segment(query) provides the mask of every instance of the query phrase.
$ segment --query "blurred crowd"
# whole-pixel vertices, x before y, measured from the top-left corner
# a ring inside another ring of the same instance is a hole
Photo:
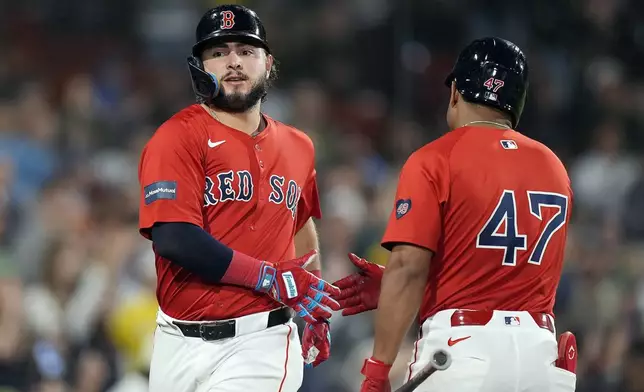
[[[324,218],[319,223],[325,277],[332,281],[353,270],[345,255],[351,251],[383,264],[388,254],[378,246],[393,200],[399,168],[412,151],[447,131],[444,116],[449,91],[442,84],[461,47],[477,36],[498,35],[522,46],[531,66],[530,95],[518,130],[549,145],[564,161],[574,184],[575,200],[566,264],[556,304],[557,328],[576,332],[580,351],[578,392],[644,392],[644,84],[644,2],[636,0],[490,0],[483,2],[472,0],[258,0],[237,2],[253,7],[264,21],[281,73],[264,106],[266,114],[306,131],[315,141]],[[116,0],[0,1],[0,245],[0,391],[53,392],[147,392],[146,378],[156,309],[154,260],[149,243],[137,234],[137,164],[142,145],[162,122],[194,100],[185,63],[199,16],[215,1]],[[352,392],[358,389],[362,359],[371,353],[372,313],[349,318],[334,316],[332,358],[318,368],[306,371],[302,392]],[[403,379],[414,338],[411,330],[392,377]]]

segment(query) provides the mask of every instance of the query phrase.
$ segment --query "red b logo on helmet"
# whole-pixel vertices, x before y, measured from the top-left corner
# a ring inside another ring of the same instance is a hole
[[[234,21],[235,14],[231,11],[222,11],[221,14],[222,18],[221,23],[221,29],[229,29],[233,28],[235,22]]]

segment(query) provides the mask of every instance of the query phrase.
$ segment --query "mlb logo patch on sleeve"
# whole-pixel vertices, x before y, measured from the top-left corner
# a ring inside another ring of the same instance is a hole
[[[518,146],[516,142],[512,140],[501,140],[500,142],[503,148],[506,149],[511,150],[518,149]]]
[[[401,199],[396,202],[396,218],[399,219],[401,218],[409,212],[412,206],[411,199]]]
[[[150,184],[144,187],[144,196],[145,204],[148,205],[157,200],[165,199],[168,200],[172,200],[176,199],[177,185],[176,181],[161,181]]]

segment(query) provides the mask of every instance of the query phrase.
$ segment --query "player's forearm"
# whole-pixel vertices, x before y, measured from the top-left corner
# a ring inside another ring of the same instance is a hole
[[[265,262],[233,250],[214,238],[202,229],[189,223],[175,222],[156,225],[152,230],[152,238],[157,254],[179,265],[189,271],[199,276],[207,282],[214,283],[221,283],[241,286],[256,289],[261,271]]]
[[[295,243],[296,257],[300,257],[306,254],[312,250],[316,250],[318,254],[314,260],[306,269],[312,272],[321,271],[321,265],[319,255],[319,240],[315,224],[312,218],[310,218],[305,224],[296,234],[294,240]]]
[[[387,364],[392,364],[395,360],[403,340],[413,321],[421,304],[427,277],[428,267],[412,262],[394,254],[391,258],[384,273],[381,291],[376,316],[375,340],[373,358]]]

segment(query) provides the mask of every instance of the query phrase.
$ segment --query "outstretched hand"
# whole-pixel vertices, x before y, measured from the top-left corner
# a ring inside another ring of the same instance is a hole
[[[347,316],[357,314],[377,308],[382,278],[384,271],[384,267],[361,258],[351,252],[348,256],[350,260],[360,271],[334,282],[333,285],[342,291],[338,294],[332,294],[331,297],[337,301],[343,310],[342,315]]]

